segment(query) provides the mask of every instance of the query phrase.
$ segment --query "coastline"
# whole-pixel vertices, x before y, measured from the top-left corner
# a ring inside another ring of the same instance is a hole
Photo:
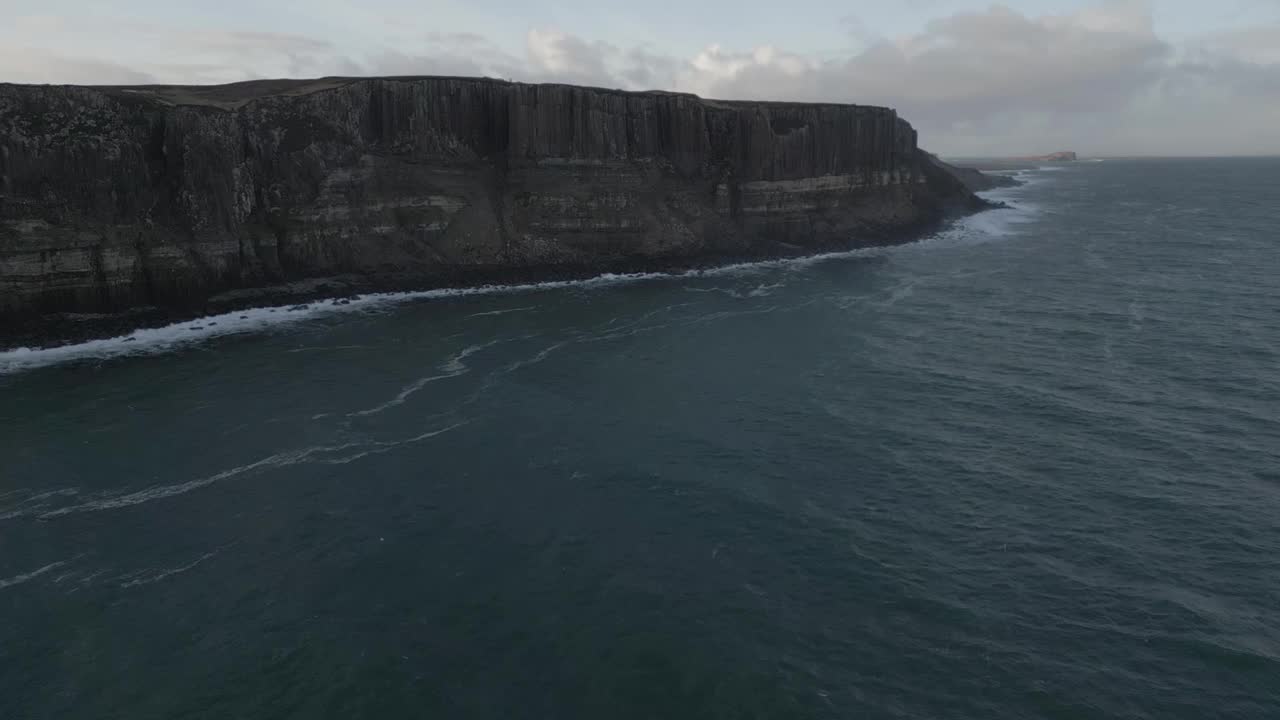
[[[600,264],[522,267],[496,267],[459,270],[431,278],[387,274],[375,276],[349,275],[307,279],[261,287],[230,290],[210,296],[202,305],[189,307],[142,307],[103,313],[53,313],[12,318],[0,330],[0,353],[24,350],[46,350],[100,340],[124,340],[136,332],[196,321],[240,319],[237,315],[248,311],[295,312],[309,309],[315,303],[335,308],[368,303],[369,298],[403,296],[462,296],[486,293],[531,291],[619,278],[644,279],[695,275],[750,264],[792,261],[902,245],[922,240],[971,215],[1009,207],[1002,202],[979,197],[981,204],[909,227],[868,235],[854,241],[791,249],[776,244],[759,253],[719,253],[694,256],[640,259]]]
[[[911,125],[890,108],[855,105],[712,100],[657,92],[621,93],[595,88],[425,76],[264,81],[218,86],[113,87],[0,85],[0,326],[0,343],[46,345],[117,329],[267,302],[297,302],[320,296],[413,289],[550,281],[609,273],[660,271],[908,241],[950,214],[986,207],[946,166],[928,160]]]

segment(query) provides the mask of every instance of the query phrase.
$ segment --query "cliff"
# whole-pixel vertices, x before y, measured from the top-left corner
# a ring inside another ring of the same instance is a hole
[[[928,154],[929,160],[943,171],[952,175],[958,180],[970,191],[975,193],[992,190],[1004,187],[1013,187],[1022,184],[1018,180],[1009,175],[988,173],[978,169],[969,167],[962,167],[949,164],[932,154]]]
[[[313,278],[348,277],[367,287],[440,285],[692,264],[720,259],[785,255],[891,241],[935,223],[950,209],[975,210],[981,202],[916,148],[916,132],[891,109],[848,105],[712,101],[682,94],[511,83],[485,79],[425,77],[254,82],[214,87],[105,87],[0,85],[0,321],[62,311],[101,312],[141,306],[198,309],[215,293]]]

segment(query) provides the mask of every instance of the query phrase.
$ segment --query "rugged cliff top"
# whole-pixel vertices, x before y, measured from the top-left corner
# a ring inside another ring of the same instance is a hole
[[[759,105],[774,107],[849,107],[873,109],[879,111],[890,110],[880,106],[830,102],[809,102],[762,100],[727,100],[703,98],[695,94],[661,90],[630,91],[621,89],[553,83],[526,83],[486,77],[440,76],[423,76],[329,77],[310,79],[264,79],[217,85],[138,85],[124,86],[102,85],[69,87],[87,87],[113,96],[146,99],[168,106],[204,106],[235,110],[255,100],[271,97],[295,97],[333,90],[354,84],[375,81],[409,82],[432,80],[449,80],[506,86],[572,88],[600,93],[628,96],[654,96],[681,97],[715,106],[732,108]],[[0,82],[0,86],[14,84]]]

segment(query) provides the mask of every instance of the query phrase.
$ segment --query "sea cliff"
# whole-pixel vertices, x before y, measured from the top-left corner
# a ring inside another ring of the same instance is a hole
[[[53,312],[110,312],[143,306],[197,310],[219,293],[335,276],[363,288],[464,284],[696,264],[732,259],[798,254],[905,239],[952,213],[979,209],[981,201],[917,147],[916,132],[891,109],[855,105],[712,101],[685,94],[526,84],[471,78],[416,77],[253,82],[211,87],[97,87],[0,85],[0,321],[12,325]]]

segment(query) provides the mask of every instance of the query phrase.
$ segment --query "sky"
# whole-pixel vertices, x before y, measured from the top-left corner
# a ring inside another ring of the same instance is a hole
[[[1023,155],[1070,149],[1085,155],[1280,155],[1280,0],[1009,0],[1003,4],[968,0],[770,0],[529,0],[115,0],[0,0],[0,82],[106,84],[209,84],[261,78],[433,74],[492,76],[531,82],[566,82],[639,90],[664,88],[718,98],[846,102],[894,107],[919,130],[921,146],[946,155]]]

